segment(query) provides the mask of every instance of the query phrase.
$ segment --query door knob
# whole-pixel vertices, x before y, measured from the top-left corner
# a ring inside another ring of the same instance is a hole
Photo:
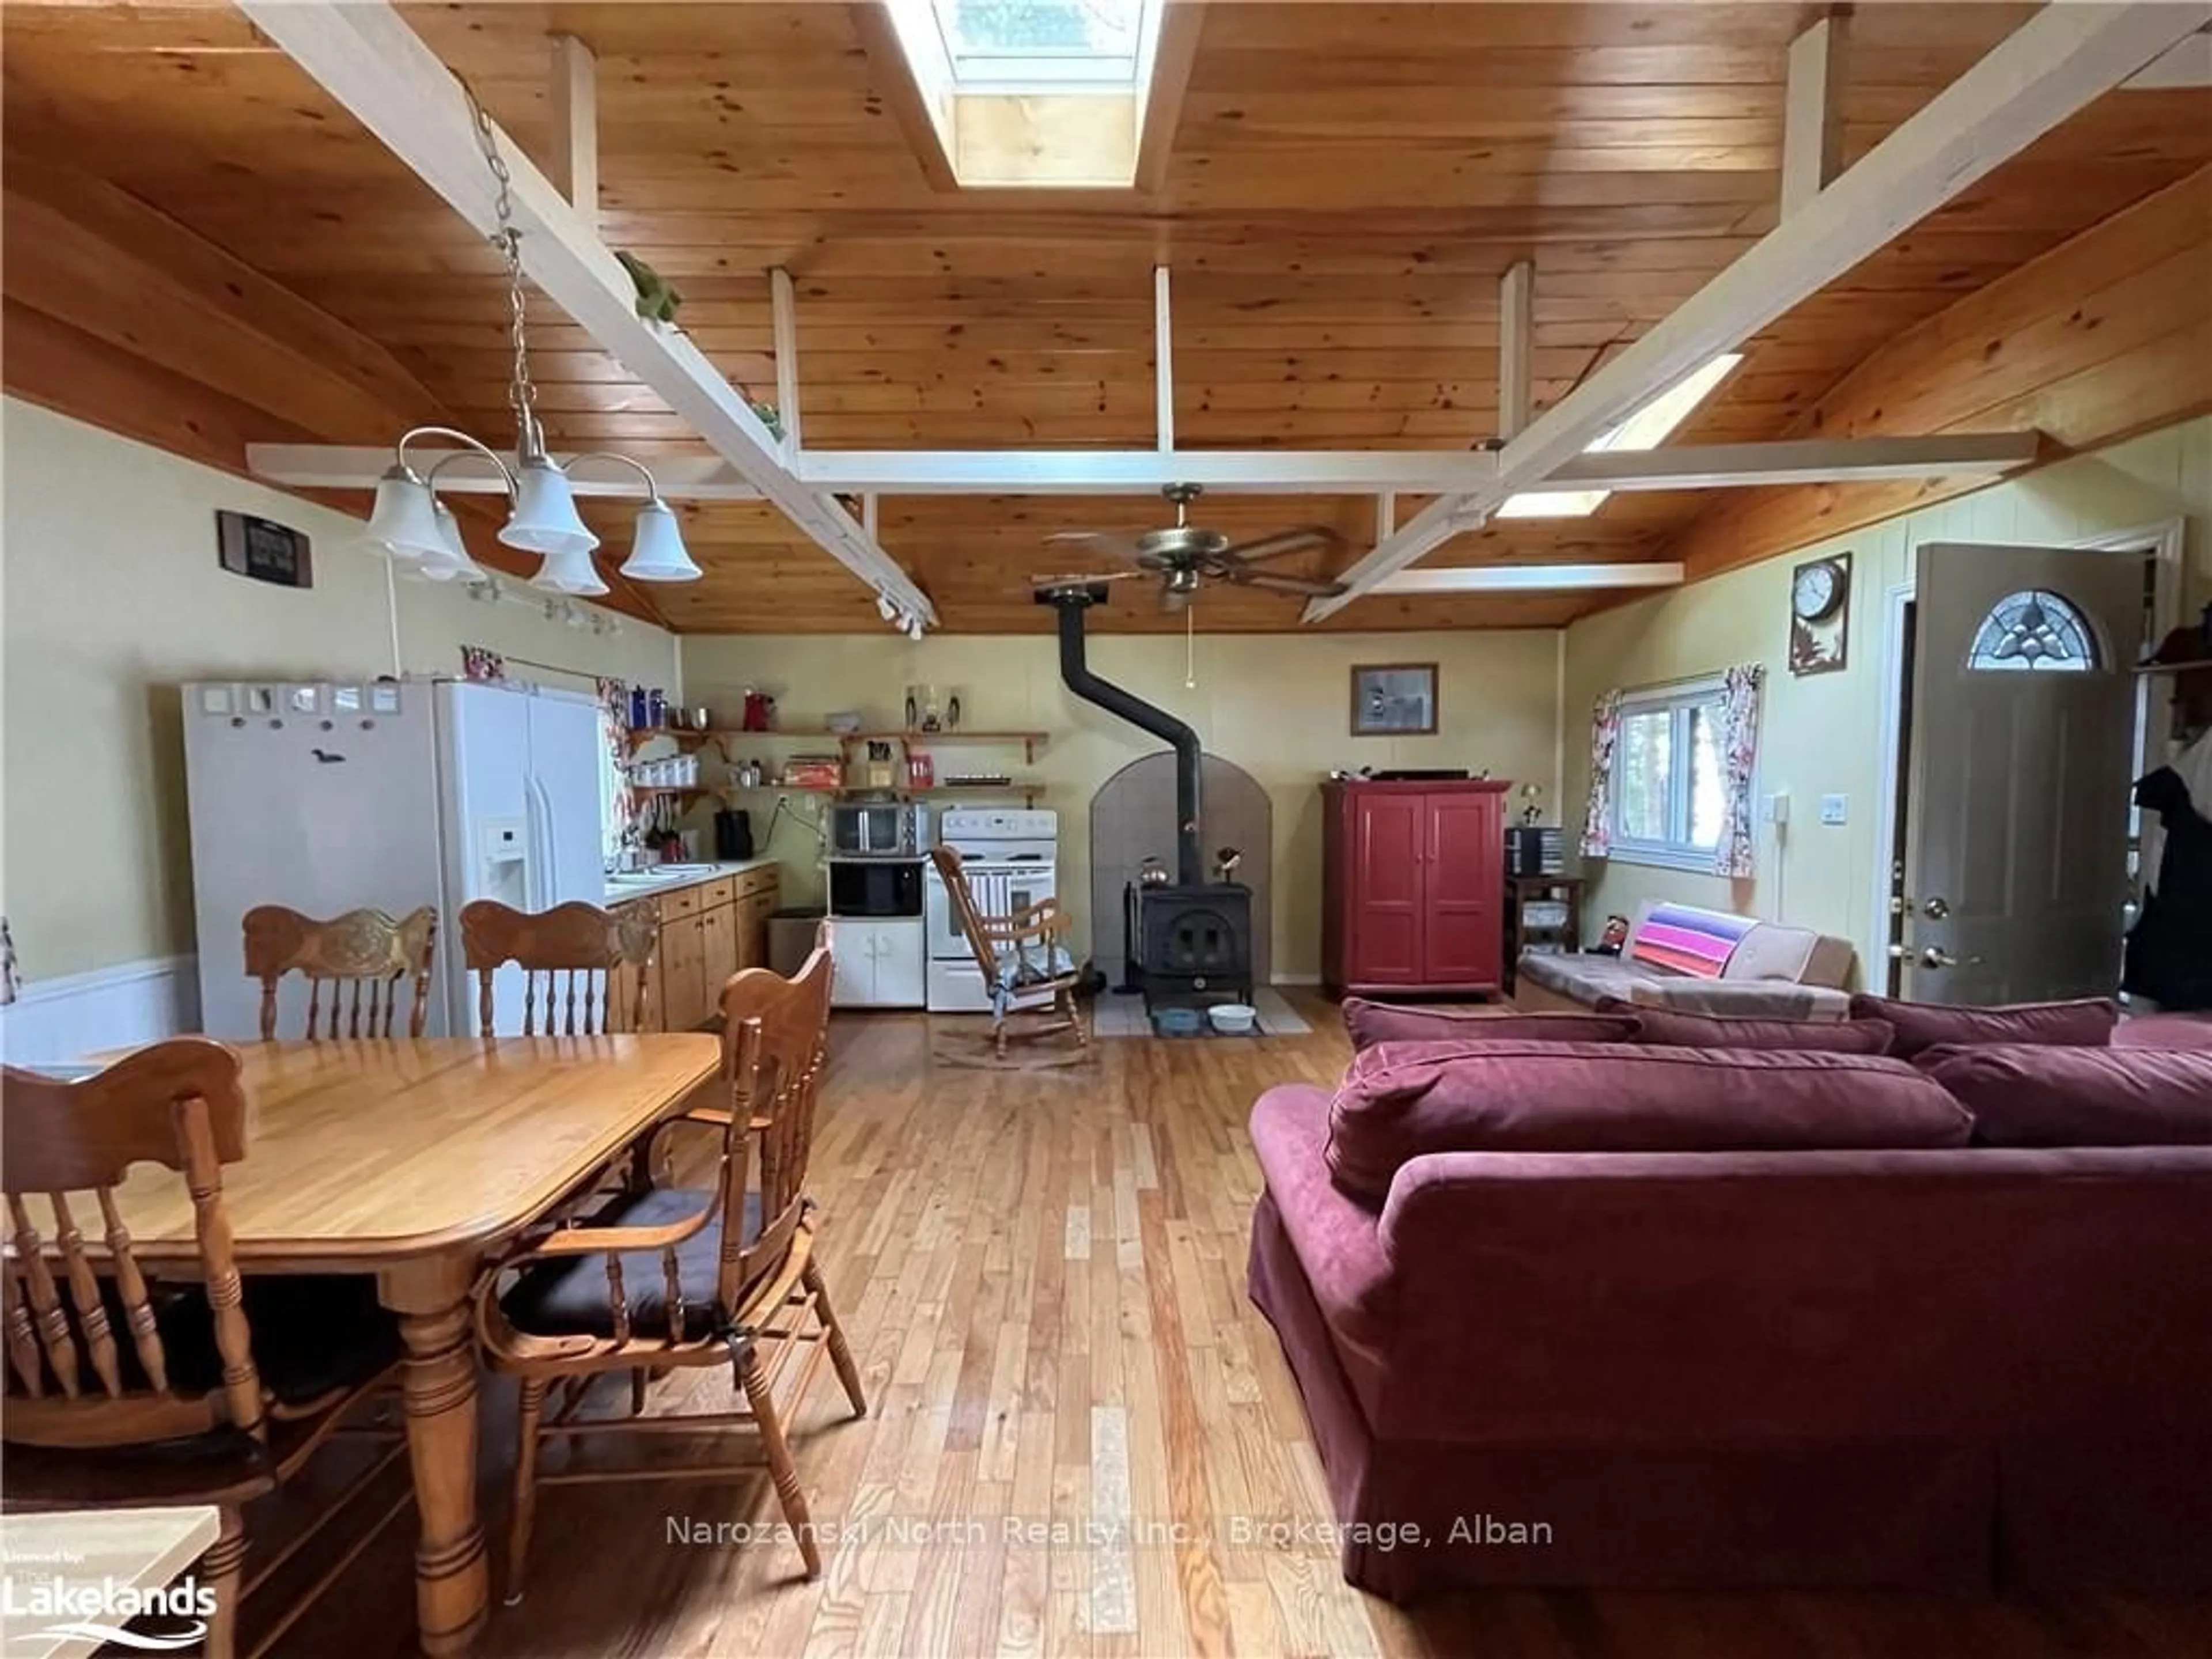
[[[1948,919],[1951,913],[1951,908],[1947,901],[1938,896],[1926,900],[1922,907],[1923,914],[1930,920],[1940,921]]]
[[[1919,957],[1919,966],[1930,969],[1955,968],[1960,965],[1959,959],[1941,946],[1930,945],[1922,949]]]

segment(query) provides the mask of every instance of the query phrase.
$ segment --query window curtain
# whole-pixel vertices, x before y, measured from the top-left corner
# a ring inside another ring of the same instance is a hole
[[[1714,867],[1716,873],[1727,877],[1749,877],[1755,872],[1755,808],[1753,798],[1760,702],[1765,672],[1761,665],[1731,666],[1725,673],[1721,734],[1724,795],[1723,816]]]
[[[605,843],[610,855],[619,854],[635,816],[635,802],[628,784],[630,702],[627,684],[617,679],[601,678],[595,680],[595,690],[601,708],[601,731],[608,747],[608,764],[605,773]]]
[[[1613,809],[1613,766],[1620,726],[1621,691],[1613,689],[1601,695],[1594,707],[1591,740],[1591,764],[1588,802],[1580,850],[1586,857],[1604,858],[1609,854]]]

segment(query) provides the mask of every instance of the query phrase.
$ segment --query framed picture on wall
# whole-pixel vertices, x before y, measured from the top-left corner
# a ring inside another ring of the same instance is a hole
[[[1438,730],[1438,665],[1427,664],[1357,665],[1351,670],[1351,735],[1404,736],[1433,734]]]

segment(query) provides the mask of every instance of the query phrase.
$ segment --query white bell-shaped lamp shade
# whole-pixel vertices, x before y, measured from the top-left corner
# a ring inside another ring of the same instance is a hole
[[[677,515],[664,501],[654,498],[645,504],[636,520],[632,550],[620,569],[623,576],[637,580],[672,582],[698,580],[703,574],[684,547]]]
[[[373,550],[395,560],[410,562],[444,557],[447,550],[432,492],[422,480],[396,470],[381,477],[377,485],[372,514],[362,539]]]
[[[610,589],[599,575],[587,547],[574,547],[544,554],[538,571],[530,578],[530,586],[566,594],[591,597],[606,594]]]
[[[500,541],[510,547],[549,556],[572,553],[586,556],[599,544],[599,538],[580,520],[568,479],[562,471],[544,459],[525,460],[518,468],[516,489],[510,519],[497,534]]]
[[[415,573],[425,580],[438,582],[482,578],[486,574],[468,553],[455,514],[443,501],[434,503],[434,513],[444,544],[437,556],[422,559]]]

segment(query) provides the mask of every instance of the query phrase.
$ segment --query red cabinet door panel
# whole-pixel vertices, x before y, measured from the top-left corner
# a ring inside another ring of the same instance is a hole
[[[1502,963],[1502,806],[1497,794],[1441,793],[1420,798],[1426,910],[1422,956],[1425,982],[1459,986],[1498,984]]]
[[[1422,810],[1425,797],[1388,794],[1359,799],[1353,809],[1354,899],[1351,926],[1349,980],[1355,983],[1414,985],[1423,981],[1424,856],[1427,835]]]

